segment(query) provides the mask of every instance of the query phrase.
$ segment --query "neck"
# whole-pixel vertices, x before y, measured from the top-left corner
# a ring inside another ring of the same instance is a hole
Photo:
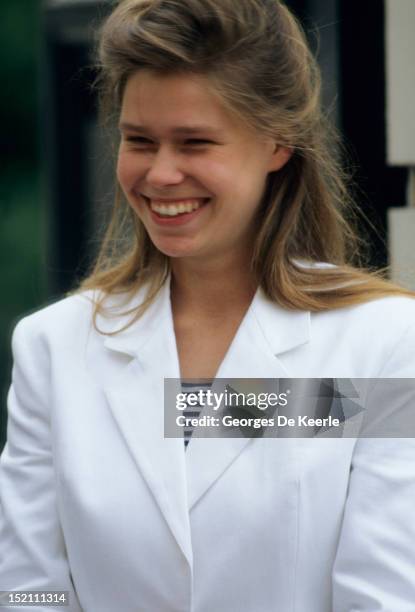
[[[171,260],[172,274],[172,300],[173,310],[180,311],[191,311],[203,317],[222,317],[229,313],[246,309],[251,302],[257,288],[254,276],[250,269],[250,257],[236,260],[221,256],[219,261],[195,261],[191,258]]]

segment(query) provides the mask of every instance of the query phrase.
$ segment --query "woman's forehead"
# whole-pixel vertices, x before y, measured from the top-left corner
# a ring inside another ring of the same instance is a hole
[[[188,134],[207,130],[212,131],[225,129],[237,120],[226,109],[213,89],[213,85],[206,76],[182,74],[162,75],[145,71],[140,71],[131,76],[125,87],[122,105],[120,123],[129,127],[134,126],[139,130],[147,129],[153,124],[160,124],[166,121],[166,126],[177,133]]]

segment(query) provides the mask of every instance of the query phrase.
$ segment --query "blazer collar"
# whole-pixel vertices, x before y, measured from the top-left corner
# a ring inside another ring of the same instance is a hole
[[[260,287],[255,296],[251,307],[252,313],[268,344],[270,349],[274,355],[278,355],[295,348],[308,342],[310,338],[311,328],[311,319],[310,312],[306,311],[297,311],[284,309],[269,299]]]
[[[170,276],[163,285],[154,301],[147,309],[141,317],[125,330],[115,333],[132,319],[133,315],[121,315],[123,311],[132,310],[140,306],[144,300],[146,289],[143,287],[131,296],[110,296],[106,301],[111,317],[110,319],[99,317],[99,327],[107,333],[114,334],[106,337],[104,344],[108,349],[139,358],[141,348],[151,336],[159,331],[162,325],[172,319],[170,296]],[[264,340],[273,354],[278,355],[297,347],[308,342],[310,338],[311,317],[309,311],[297,311],[284,309],[269,299],[260,287],[258,288],[244,321],[248,318],[252,318],[256,323]]]
[[[156,298],[143,315],[128,328],[103,340],[108,351],[128,354],[131,358],[115,383],[109,383],[104,389],[110,409],[127,446],[185,557],[192,568],[192,554],[189,512],[251,441],[249,438],[203,439],[196,434],[185,454],[183,439],[164,438],[164,378],[180,378],[179,366],[170,299],[170,281],[164,284]],[[290,376],[278,356],[309,341],[310,333],[310,314],[306,312],[287,311],[271,302],[259,288],[218,372],[217,378],[285,378]],[[120,316],[120,311],[140,306],[144,298],[144,290],[129,298],[114,297],[107,303],[113,315],[108,319],[98,318],[99,329],[113,334],[128,321],[128,316]]]
[[[170,277],[163,285],[154,300],[139,319],[128,325],[134,316],[134,311],[144,302],[146,295],[146,287],[142,287],[132,295],[123,294],[110,296],[105,300],[106,316],[98,317],[98,326],[107,334],[114,334],[105,336],[104,344],[108,349],[135,357],[139,357],[141,349],[152,336],[160,331],[165,323],[169,323],[171,316],[170,291]],[[131,311],[129,315],[123,313]],[[127,329],[121,329],[127,325]]]

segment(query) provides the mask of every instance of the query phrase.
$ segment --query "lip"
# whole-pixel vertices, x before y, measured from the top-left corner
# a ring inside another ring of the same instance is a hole
[[[150,213],[151,218],[155,224],[164,227],[176,227],[186,225],[192,221],[201,214],[210,202],[211,198],[203,198],[204,201],[201,207],[191,213],[182,214],[175,217],[163,217],[151,209],[150,204],[150,198],[143,195],[143,197]],[[203,199],[202,198],[191,198],[181,198],[171,199],[151,198],[154,200],[161,203],[169,203],[182,202],[188,200]]]
[[[174,203],[187,201],[202,200],[207,200],[211,198],[208,196],[191,196],[171,198],[163,198],[155,196],[148,196],[144,194],[141,194],[144,199],[145,199],[147,203],[151,200],[162,203]]]

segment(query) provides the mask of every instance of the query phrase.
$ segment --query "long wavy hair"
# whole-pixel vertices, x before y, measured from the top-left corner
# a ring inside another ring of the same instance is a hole
[[[322,110],[320,70],[298,21],[281,0],[121,0],[104,23],[99,33],[97,86],[99,93],[101,119],[108,124],[119,118],[125,86],[130,76],[143,69],[151,70],[158,74],[198,74],[208,77],[218,92],[224,105],[257,130],[294,151],[290,160],[280,171],[270,174],[259,212],[258,227],[252,260],[252,269],[259,284],[270,299],[286,308],[319,311],[348,306],[391,294],[414,295],[385,280],[381,274],[362,268],[362,252],[364,245],[356,230],[356,209],[349,192],[348,179],[339,162],[339,142]],[[142,223],[128,205],[117,182],[112,216],[92,271],[79,285],[78,290],[98,289],[100,297],[95,304],[95,315],[104,310],[105,296],[116,293],[132,293],[142,286],[147,286],[146,299],[133,313],[131,322],[138,318],[155,297],[169,274],[169,259],[154,247]],[[335,265],[319,267],[318,261]]]

